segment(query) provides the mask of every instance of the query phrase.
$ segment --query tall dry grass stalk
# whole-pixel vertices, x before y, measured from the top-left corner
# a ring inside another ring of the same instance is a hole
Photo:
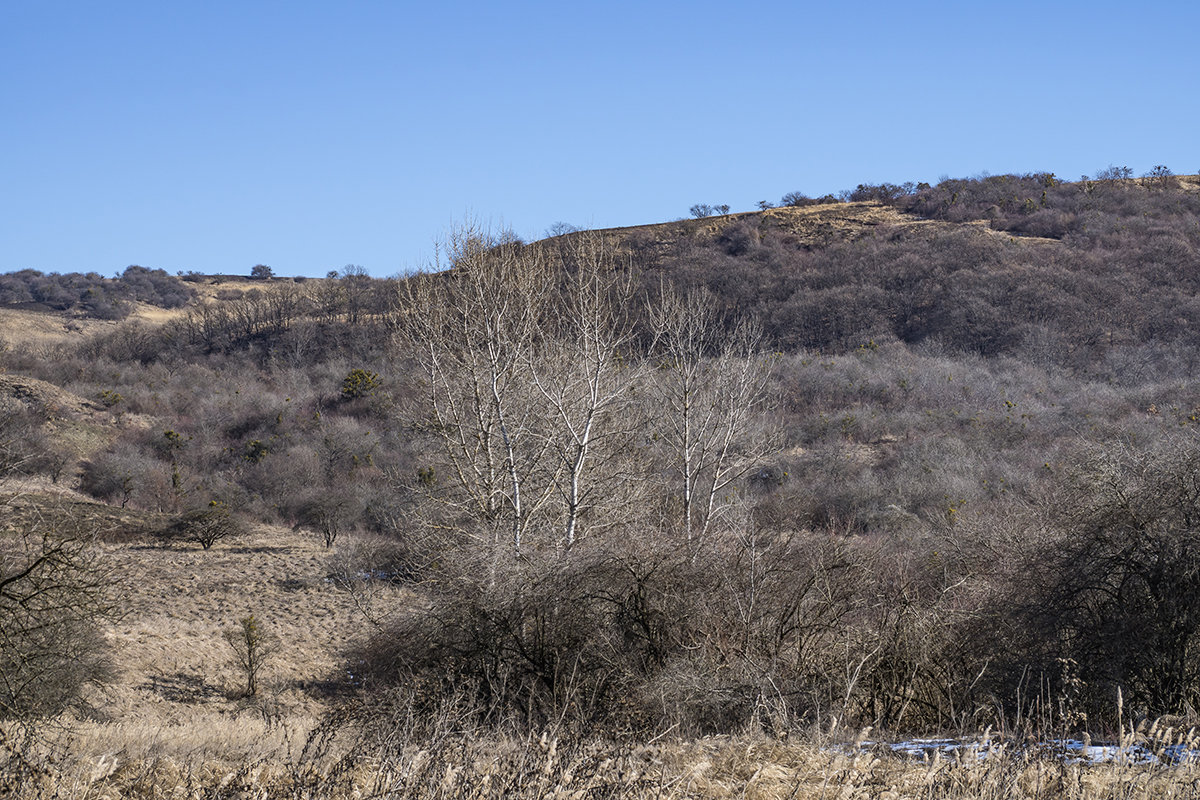
[[[950,757],[938,754],[922,760],[895,756],[887,748],[780,741],[752,735],[641,743],[536,735],[526,737],[424,728],[425,739],[410,738],[400,729],[391,740],[365,739],[350,728],[307,720],[282,723],[214,717],[189,728],[156,729],[145,725],[117,723],[83,728],[71,738],[25,754],[30,767],[19,776],[11,769],[2,771],[0,797],[96,800],[171,798],[277,798],[327,800],[350,798],[482,799],[487,798],[757,798],[762,800],[848,798],[951,800],[1150,798],[1191,798],[1200,794],[1200,770],[1194,762],[1143,764],[1127,759],[1101,764],[1074,763],[1047,749],[992,744],[985,757],[965,749]],[[1180,734],[1164,725],[1126,731],[1121,744],[1165,752],[1172,747],[1196,745],[1194,733]],[[13,767],[11,746],[5,754]]]

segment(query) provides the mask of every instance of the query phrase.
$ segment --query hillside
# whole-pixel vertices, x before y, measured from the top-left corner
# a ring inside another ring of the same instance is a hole
[[[1045,358],[1051,351],[1060,366],[1093,368],[1112,346],[1158,341],[1193,346],[1195,275],[1200,188],[1194,176],[1181,177],[1169,188],[1128,179],[1066,184],[1044,174],[954,181],[902,195],[897,187],[859,187],[859,193],[886,199],[774,210],[614,231],[651,287],[663,276],[687,285],[707,285],[731,311],[756,317],[776,346],[846,352],[866,342],[895,339],[910,345],[933,339],[950,348],[985,355],[1014,354],[1024,359]]]
[[[494,757],[522,776],[544,730],[562,738],[566,762],[594,783],[620,784],[600,764],[657,765],[661,788],[693,783],[714,798],[759,778],[784,795],[832,769],[855,781],[951,787],[962,776],[813,749],[814,735],[846,743],[865,725],[891,734],[996,731],[1009,743],[1035,733],[1120,735],[1132,716],[1198,721],[1200,673],[1188,656],[1200,642],[1196,493],[1200,412],[1200,181],[1064,181],[1042,174],[948,181],[935,187],[859,187],[849,200],[566,235],[528,244],[457,231],[447,273],[381,282],[357,273],[330,279],[250,281],[189,276],[187,301],[167,307],[124,295],[123,319],[97,319],[85,308],[0,307],[0,575],[64,540],[62,586],[102,576],[94,614],[49,616],[80,653],[77,670],[3,667],[29,681],[77,737],[55,772],[91,786],[95,796],[152,796],[155,785],[267,787],[282,796],[314,775],[366,793],[410,769],[433,789],[454,747],[461,776]],[[227,636],[252,614],[272,649],[253,697]],[[8,693],[5,716],[42,725],[28,693]],[[174,278],[153,276],[158,297],[176,297]],[[1031,765],[986,778],[1010,788]],[[414,766],[416,747],[440,772]]]

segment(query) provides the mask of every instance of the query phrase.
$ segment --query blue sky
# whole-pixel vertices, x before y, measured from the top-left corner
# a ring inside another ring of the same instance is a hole
[[[158,0],[154,2],[1,0],[0,16],[0,270],[118,272],[128,265],[243,274],[263,262],[280,274],[317,276],[353,263],[380,277],[427,265],[438,237],[467,218],[535,239],[558,220],[589,228],[631,225],[682,218],[693,203],[727,204],[739,211],[796,189],[814,195],[876,182],[1047,170],[1072,179],[1115,163],[1142,173],[1161,163],[1182,174],[1200,170],[1200,2],[1174,2],[643,2],[566,3]]]

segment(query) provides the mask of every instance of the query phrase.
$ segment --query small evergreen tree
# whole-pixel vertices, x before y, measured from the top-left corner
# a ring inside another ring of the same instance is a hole
[[[226,640],[234,651],[234,660],[246,678],[246,694],[253,697],[258,693],[260,675],[265,664],[277,651],[279,642],[275,636],[264,631],[256,617],[252,614],[240,620],[239,626],[225,633]]]
[[[371,396],[381,387],[382,383],[378,374],[357,367],[349,373],[343,381],[341,392],[343,399],[350,400]]]

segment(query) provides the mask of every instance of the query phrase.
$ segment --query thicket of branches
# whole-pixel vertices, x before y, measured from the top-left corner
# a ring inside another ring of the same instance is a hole
[[[1018,369],[928,354],[907,370],[898,346],[863,348],[847,359],[761,361],[737,344],[745,334],[712,311],[703,295],[648,297],[644,350],[633,347],[621,317],[605,316],[607,334],[588,339],[596,359],[552,357],[578,331],[580,286],[581,269],[575,261],[562,291],[551,291],[543,253],[469,242],[455,250],[454,270],[424,279],[406,306],[421,313],[409,341],[423,348],[431,438],[443,446],[443,459],[425,471],[429,504],[416,506],[409,533],[425,548],[416,570],[430,604],[405,615],[357,656],[356,677],[372,692],[395,692],[428,711],[465,693],[486,719],[541,724],[563,719],[625,731],[681,730],[703,732],[831,718],[894,727],[975,727],[1002,718],[1033,689],[1063,724],[1110,724],[1116,690],[1150,713],[1185,710],[1194,702],[1192,586],[1200,585],[1191,550],[1196,438],[1174,434],[1186,417],[1165,422],[1154,408],[1148,440],[1163,443],[1131,455],[1063,455],[1064,421]],[[790,412],[820,426],[791,436],[819,452],[796,459],[770,445],[755,398],[771,377],[792,393]],[[612,450],[585,451],[598,471],[572,473],[561,442],[578,443],[566,406],[589,418],[596,398],[630,398],[614,405]],[[620,510],[605,511],[605,525],[573,539],[573,508],[563,478],[601,488]],[[619,350],[622,391],[601,393],[570,375],[604,376],[605,353]],[[722,478],[719,463],[704,460],[730,444],[739,473]],[[919,423],[907,415],[926,403],[942,404],[942,420]],[[605,283],[615,308],[629,307],[619,277]],[[714,499],[723,505],[719,525],[704,517]],[[706,477],[693,483],[690,464],[711,464]],[[840,416],[812,415],[812,406],[844,409]],[[720,410],[722,424],[710,429],[700,417]],[[1050,441],[1031,447],[1038,430],[1053,431]],[[854,465],[860,447],[875,465]],[[544,392],[549,382],[579,394]],[[1106,472],[1086,466],[1108,458]]]
[[[98,624],[114,612],[116,589],[113,576],[98,557],[90,532],[78,526],[55,526],[36,518],[0,528],[0,720],[33,724],[40,718],[70,708],[81,708],[87,686],[107,679],[109,672],[107,647]],[[9,503],[2,503],[0,513],[10,514]]]

